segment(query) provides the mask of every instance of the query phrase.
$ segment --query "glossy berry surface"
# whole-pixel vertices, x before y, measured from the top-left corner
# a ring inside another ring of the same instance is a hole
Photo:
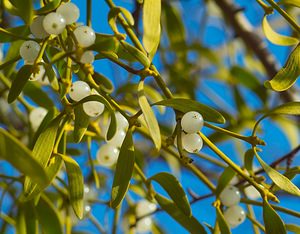
[[[117,161],[119,153],[119,151],[115,146],[108,144],[106,144],[101,146],[97,153],[97,158],[100,165],[107,167],[109,167],[115,164]]]
[[[66,21],[63,17],[63,16],[55,12],[52,12],[48,14],[44,17],[43,24],[44,29],[47,33],[57,35],[61,34],[64,30],[66,26]]]
[[[29,117],[29,119],[31,126],[33,130],[37,130],[40,125],[42,122],[44,118],[47,114],[47,110],[46,109],[41,107],[38,107],[34,109],[30,112]]]
[[[234,205],[225,210],[224,215],[224,217],[227,223],[233,228],[239,225],[244,222],[246,217],[246,213],[242,207],[237,205]]]
[[[152,227],[153,221],[151,217],[147,217],[140,219],[136,224],[136,225],[135,229],[137,233],[141,234],[148,233],[150,232]]]
[[[150,202],[147,200],[142,200],[138,202],[136,206],[136,213],[137,217],[141,217],[149,214],[155,211],[157,207],[155,203]]]
[[[91,101],[83,103],[83,109],[86,114],[91,117],[97,117],[103,113],[104,109],[104,104],[100,103],[102,102],[94,101]]]
[[[94,44],[95,42],[96,37],[95,33],[93,29],[87,26],[79,26],[73,32],[77,40],[79,46],[84,47],[82,48],[88,47]]]
[[[37,16],[32,22],[30,26],[30,30],[31,32],[36,38],[41,39],[48,37],[49,35],[45,30],[43,26],[43,21],[45,17],[46,16]]]
[[[127,120],[120,112],[116,112],[115,114],[117,122],[117,129],[126,130],[128,128],[129,124]]]
[[[240,202],[241,196],[239,189],[237,187],[230,185],[229,185],[222,191],[220,195],[220,199],[223,205],[228,206],[232,206],[238,204]]]
[[[80,59],[80,62],[84,64],[92,64],[94,61],[95,57],[93,51],[85,51],[82,55]]]
[[[201,114],[197,112],[193,111],[191,111],[184,114],[181,120],[181,125],[184,132],[189,133],[196,133],[196,132],[201,130],[203,126],[203,118]]]
[[[40,46],[37,42],[28,40],[30,41],[26,41],[21,45],[20,50],[20,55],[25,61],[29,63],[33,63],[37,57],[39,53],[41,47]]]
[[[115,135],[114,134],[113,138],[106,142],[108,142],[108,143],[117,147],[121,147],[122,144],[125,138],[126,134],[127,133],[123,130],[118,130],[120,131],[117,131]]]
[[[67,25],[70,24],[71,24],[77,21],[79,17],[80,13],[79,9],[74,3],[68,2],[69,3],[62,4],[57,8],[56,12],[60,14],[65,20]]]
[[[86,82],[82,81],[76,81],[72,83],[69,94],[70,98],[74,101],[79,101],[84,98],[90,95],[91,91],[90,87],[89,86]]]
[[[187,152],[192,153],[196,153],[201,150],[202,146],[203,146],[203,142],[201,137],[197,134],[195,133],[191,133],[193,134],[182,134],[182,146]]]

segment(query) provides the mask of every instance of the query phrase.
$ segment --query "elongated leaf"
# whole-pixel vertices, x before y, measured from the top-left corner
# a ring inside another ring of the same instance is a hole
[[[300,232],[300,226],[298,226],[294,224],[285,224],[286,230],[287,230],[294,233],[295,234],[299,234]],[[300,1],[298,2],[300,3]],[[300,4],[298,5],[300,6]]]
[[[160,28],[161,8],[161,0],[144,0],[143,9],[143,44],[146,50],[150,55],[151,61],[158,47],[160,40],[161,26]]]
[[[99,73],[95,72],[94,71],[93,78],[94,80],[101,88],[102,89],[106,92],[109,93],[113,92],[114,88],[114,86],[110,79]]]
[[[250,149],[246,151],[244,157],[244,163],[245,169],[250,173],[248,174],[253,175],[253,169],[252,164],[253,166],[254,153],[253,149]]]
[[[58,213],[56,208],[55,208],[50,200],[45,196],[41,196],[38,203],[36,207],[36,212],[38,219],[39,223],[41,226],[43,233],[44,234],[64,234],[63,229],[61,221]]]
[[[25,85],[29,79],[31,74],[32,74],[32,65],[24,65],[18,72],[15,79],[13,81],[11,87],[9,91],[8,98],[8,102],[11,103],[15,100],[17,99]]]
[[[25,222],[26,226],[25,233],[28,234],[37,234],[38,232],[38,221],[35,212],[34,205],[33,201],[29,201],[20,205],[20,209],[24,214]]]
[[[267,15],[265,15],[262,22],[262,26],[264,33],[268,40],[274,44],[285,46],[287,46],[294,45],[299,43],[299,41],[298,39],[293,37],[287,36],[282,35],[273,30],[269,23],[267,19]]]
[[[123,15],[129,26],[133,26],[134,24],[134,19],[131,13],[126,8],[120,7],[114,7],[110,9],[108,16],[108,22],[110,26],[115,33],[118,33],[117,25],[116,20],[116,18],[120,13],[123,14]]]
[[[60,155],[63,160],[65,164],[68,178],[68,182],[70,199],[71,204],[75,213],[79,219],[82,219],[83,215],[83,206],[84,186],[84,181],[82,173],[80,168],[78,164],[75,160],[70,157],[62,155]]]
[[[119,156],[117,162],[113,183],[111,195],[111,200],[110,205],[113,209],[114,208],[118,207],[122,201],[128,189],[134,168],[135,158],[134,148],[132,135],[132,131],[130,128],[128,131],[121,147]]]
[[[263,116],[264,118],[268,116],[275,115],[300,115],[300,102],[290,102],[279,106],[270,111]]]
[[[136,58],[136,60],[140,62],[144,67],[148,68],[151,64],[151,63],[145,54],[135,47],[124,41],[124,42],[121,43],[121,46],[129,53]]]
[[[31,0],[4,0],[3,2],[5,7],[10,13],[18,16],[22,18],[27,25],[30,25],[33,15],[33,1]],[[24,10],[25,8],[26,10],[26,11]]]
[[[265,225],[266,233],[271,234],[286,234],[286,230],[283,222],[279,216],[276,212],[270,205],[267,200],[264,200],[263,205],[263,216]]]
[[[22,25],[24,26],[20,26],[12,28],[8,28],[6,29],[0,28],[0,43],[5,43],[14,41],[19,40],[18,36],[22,36],[25,37],[29,35],[30,31],[29,32],[29,27],[26,25]],[[15,35],[17,36],[14,36]]]
[[[33,156],[39,163],[45,169],[47,165],[51,156],[52,152],[55,142],[57,133],[62,116],[60,115],[54,119],[49,125],[40,135],[35,144],[32,152]],[[30,178],[26,177],[25,179],[24,186],[24,193],[25,197],[30,195],[33,191],[36,186],[36,185]]]
[[[278,2],[279,4],[290,5],[297,7],[299,7],[300,9],[300,0],[282,0]]]
[[[216,196],[218,197],[220,194],[230,182],[236,174],[236,173],[232,168],[228,166],[229,167],[225,168],[223,172],[219,178],[218,183],[216,190]]]
[[[192,234],[205,234],[206,232],[203,226],[192,216],[188,216],[183,213],[178,207],[178,206],[168,199],[156,193],[155,198],[163,210],[164,210],[177,222],[181,225]]]
[[[96,37],[95,44],[90,47],[90,49],[91,49],[98,52],[108,51],[115,52],[115,54],[118,50],[120,44],[116,37],[113,35],[106,34],[102,34],[96,33]]]
[[[180,183],[176,178],[176,177],[171,174],[163,172],[155,175],[148,179],[149,181],[153,180],[160,184],[169,195],[174,202],[183,213],[188,216],[191,216],[192,214],[191,208],[187,197]]]
[[[185,113],[191,111],[196,111],[200,113],[203,117],[205,121],[220,123],[225,123],[225,118],[217,111],[211,108],[196,101],[188,99],[178,98],[174,98],[172,99],[168,99],[152,104],[155,105],[161,105],[171,107],[175,109]]]
[[[139,104],[143,113],[143,115],[147,124],[148,129],[150,133],[152,139],[157,150],[159,151],[161,147],[161,140],[160,129],[156,118],[153,111],[152,110],[150,105],[149,104],[144,92],[144,81],[140,81],[138,87],[138,92],[139,100],[138,98]]]
[[[85,113],[83,109],[82,105],[78,105],[80,106],[76,106],[74,110],[75,115],[74,128],[73,134],[74,140],[77,143],[81,141],[89,125],[90,121],[90,117],[87,115]]]
[[[264,83],[265,87],[269,88],[275,91],[283,91],[289,89],[296,81],[300,74],[300,48],[299,43],[298,45],[291,53],[286,63],[282,69],[271,79],[273,80],[267,81]]]
[[[224,234],[231,234],[231,231],[229,225],[227,223],[221,210],[218,206],[216,209],[217,219],[217,221],[219,225],[221,233]]]
[[[277,186],[283,190],[291,194],[298,196],[300,196],[300,191],[298,187],[291,182],[288,178],[281,174],[271,167],[261,159],[261,157],[256,153],[258,152],[254,151],[256,156],[256,157],[263,168],[268,175]]]
[[[46,5],[39,9],[35,11],[35,14],[39,15],[43,15],[48,13],[54,10],[60,5],[61,1],[62,0],[50,0],[52,1],[48,1]]]
[[[49,182],[45,172],[43,168],[34,157],[30,151],[26,147],[20,143],[20,141],[10,134],[4,129],[0,128],[0,158],[6,160],[22,173],[29,177],[33,181],[39,184],[43,184]]]

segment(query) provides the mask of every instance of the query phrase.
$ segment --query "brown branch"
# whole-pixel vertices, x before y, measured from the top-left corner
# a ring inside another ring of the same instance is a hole
[[[220,9],[223,13],[224,17],[228,20],[229,23],[233,28],[236,34],[243,40],[245,45],[254,53],[261,62],[265,69],[269,79],[272,79],[277,73],[280,69],[276,60],[272,53],[268,49],[265,43],[261,37],[254,31],[252,26],[242,12],[234,3],[232,0],[214,0],[216,4]],[[289,92],[285,91],[280,93],[279,94],[283,101],[288,102],[292,101],[293,99]]]

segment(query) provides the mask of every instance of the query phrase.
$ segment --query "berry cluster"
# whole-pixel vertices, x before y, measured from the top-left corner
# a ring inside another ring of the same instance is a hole
[[[237,204],[240,202],[241,196],[240,191],[235,186],[231,185],[229,185],[224,189],[220,195],[220,199],[223,205],[227,206],[227,208],[224,213],[224,217],[227,222],[229,226],[233,228],[243,223],[246,217],[246,213],[242,207]]]
[[[136,224],[135,229],[137,233],[146,233],[150,232],[152,227],[153,221],[151,217],[147,215],[149,215],[154,212],[157,208],[157,205],[148,201],[149,200],[142,200],[137,203],[135,211],[136,211],[136,217],[139,218],[139,219]]]
[[[184,114],[181,120],[181,126],[183,131],[181,137],[183,149],[190,153],[195,153],[201,150],[203,143],[202,139],[197,132],[201,130],[203,126],[204,121],[202,116],[199,112],[191,111]],[[177,147],[177,139],[176,137],[174,142]]]

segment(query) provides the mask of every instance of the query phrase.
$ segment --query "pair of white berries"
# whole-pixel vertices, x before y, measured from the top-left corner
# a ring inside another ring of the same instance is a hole
[[[91,90],[90,86],[85,82],[83,81],[77,81],[72,83],[69,95],[72,100],[77,102],[90,95],[99,95],[96,90]],[[97,117],[103,113],[105,107],[103,103],[96,101],[91,101],[83,103],[83,109],[86,114],[91,117]]]
[[[220,197],[222,204],[228,207],[225,211],[224,213],[224,217],[230,227],[234,228],[244,222],[246,217],[246,213],[244,209],[240,206],[237,204],[240,202],[241,196],[240,191],[235,186],[229,185],[221,192]]]
[[[201,130],[204,122],[201,114],[195,111],[191,111],[184,114],[181,120],[181,125],[183,132],[181,136],[182,144],[183,148],[188,152],[191,153],[195,153],[199,151],[200,151],[203,146],[203,142],[201,137],[196,133]],[[177,147],[177,138],[175,138],[175,144]]]
[[[113,138],[108,141],[107,139],[107,143],[101,146],[99,150],[97,152],[97,158],[100,165],[106,167],[110,167],[114,165],[117,162],[119,154],[119,149],[121,146],[126,136],[126,131],[129,125],[128,121],[127,120],[121,113],[117,112],[115,114],[117,122],[117,131]]]
[[[135,226],[135,228],[136,232],[141,233],[146,233],[150,232],[152,227],[153,221],[153,219],[149,216],[146,216],[154,212],[157,208],[157,205],[148,201],[149,200],[142,200],[138,202],[135,209],[137,218],[140,218],[137,222]],[[147,217],[141,218],[142,217],[145,216]]]

